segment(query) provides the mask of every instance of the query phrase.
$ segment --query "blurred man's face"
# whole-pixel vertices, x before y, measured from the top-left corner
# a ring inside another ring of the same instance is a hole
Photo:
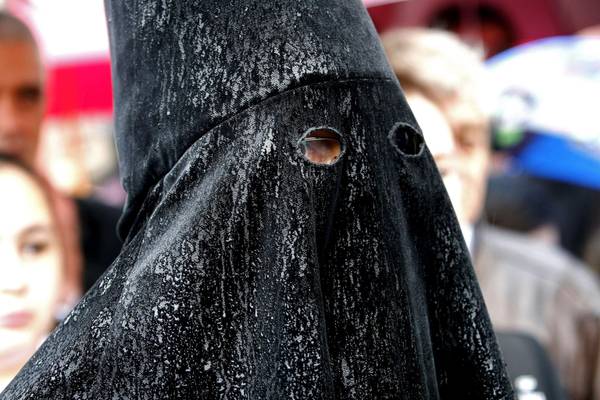
[[[460,99],[450,100],[443,104],[437,104],[415,91],[407,91],[407,99],[423,132],[429,149],[434,157],[437,166],[441,174],[460,223],[465,224],[475,224],[480,217],[484,200],[490,153],[486,123],[475,107],[471,107],[469,103]]]
[[[37,49],[34,44],[27,41],[0,39],[0,152],[7,153],[18,157],[31,165],[35,157],[44,110],[43,83],[43,72]]]

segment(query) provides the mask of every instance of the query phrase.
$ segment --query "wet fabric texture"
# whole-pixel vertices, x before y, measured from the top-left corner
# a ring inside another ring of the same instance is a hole
[[[212,0],[108,0],[120,165],[129,200],[120,231],[127,240],[118,259],[3,393],[2,399],[500,399],[513,397],[483,301],[454,214],[431,156],[380,47],[375,30],[359,0],[254,1]],[[313,128],[328,128],[340,134],[342,155],[332,165],[319,165],[306,159],[300,139]]]

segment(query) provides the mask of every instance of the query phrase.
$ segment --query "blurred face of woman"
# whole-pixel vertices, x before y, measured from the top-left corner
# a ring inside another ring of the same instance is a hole
[[[62,252],[57,231],[47,199],[37,182],[25,172],[13,166],[0,164],[0,187],[2,191],[0,198],[0,371],[21,366],[33,353],[40,343],[53,327],[54,318],[59,302],[63,270]]]

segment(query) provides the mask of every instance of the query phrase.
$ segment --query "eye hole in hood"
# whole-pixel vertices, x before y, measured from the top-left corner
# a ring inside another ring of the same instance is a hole
[[[342,157],[345,151],[345,144],[342,135],[333,128],[326,127],[310,128],[301,138],[298,142],[298,149],[301,155],[308,161],[317,165],[333,165]]]
[[[399,122],[394,125],[390,132],[388,137],[391,143],[400,154],[406,156],[418,156],[422,154],[424,146],[424,140],[422,135],[412,126],[408,124]]]

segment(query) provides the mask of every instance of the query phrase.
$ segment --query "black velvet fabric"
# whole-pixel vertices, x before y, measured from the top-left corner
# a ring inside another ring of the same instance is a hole
[[[437,170],[398,85],[388,67],[369,19],[359,0],[254,1],[210,0],[107,0],[112,45],[117,117],[117,139],[123,176],[130,200],[121,231],[127,238],[124,248],[109,270],[53,334],[0,397],[7,399],[505,399],[512,395],[483,301],[455,218]],[[344,153],[334,165],[315,165],[303,157],[298,142],[305,132],[316,127],[334,128],[342,137]]]
[[[121,249],[121,242],[117,235],[117,225],[121,212],[118,208],[105,204],[92,198],[75,200],[79,219],[80,237],[80,243],[84,261],[83,268],[83,285],[84,291],[89,290],[99,278],[107,269],[118,255]]]

